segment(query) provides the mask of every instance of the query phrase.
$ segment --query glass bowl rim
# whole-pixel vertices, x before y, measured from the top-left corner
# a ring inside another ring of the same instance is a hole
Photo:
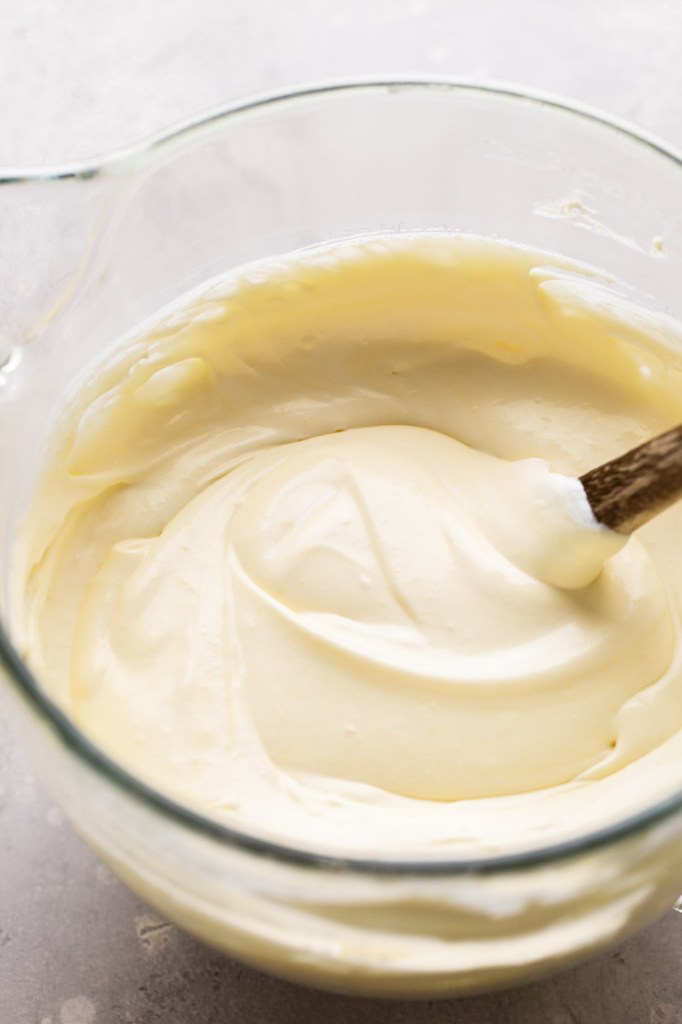
[[[105,781],[173,824],[237,850],[295,866],[347,872],[363,875],[428,876],[492,874],[548,865],[622,841],[682,811],[682,790],[620,821],[570,839],[525,851],[490,856],[427,859],[334,855],[261,838],[211,819],[172,799],[132,774],[91,741],[42,689],[10,639],[5,623],[0,620],[0,665],[19,696],[56,735],[58,741]],[[289,107],[336,96],[423,90],[461,95],[468,93],[535,106],[592,123],[666,159],[682,171],[682,154],[654,135],[583,104],[532,89],[511,84],[445,76],[412,75],[406,76],[369,76],[319,82],[273,91],[233,102],[187,120],[104,157],[71,164],[36,167],[0,168],[0,185],[80,180],[131,173],[176,150],[180,151],[192,141],[202,139],[225,124],[280,107]]]

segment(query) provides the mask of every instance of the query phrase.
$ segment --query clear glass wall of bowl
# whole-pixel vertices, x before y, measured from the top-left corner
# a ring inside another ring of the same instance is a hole
[[[77,829],[123,879],[160,911],[212,943],[275,973],[344,991],[392,995],[443,995],[516,983],[609,945],[666,909],[682,888],[682,800],[676,798],[638,824],[562,851],[495,863],[360,864],[284,851],[211,826],[150,793],[92,748],[38,690],[11,646],[11,567],[15,533],[55,411],[78,376],[128,330],[182,293],[244,262],[359,233],[416,230],[468,231],[547,248],[607,269],[636,292],[639,303],[682,317],[682,167],[664,152],[592,117],[526,97],[463,86],[403,83],[326,89],[254,104],[88,168],[4,182],[0,190],[0,612],[9,640],[4,642],[7,703],[36,766]]]

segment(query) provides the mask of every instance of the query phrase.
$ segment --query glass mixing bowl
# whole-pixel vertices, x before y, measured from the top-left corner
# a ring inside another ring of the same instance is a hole
[[[74,379],[124,333],[181,293],[243,262],[362,232],[444,229],[494,235],[552,250],[607,269],[636,291],[639,303],[682,317],[682,161],[662,145],[586,110],[508,90],[444,81],[393,81],[327,85],[238,104],[90,165],[4,173],[0,179],[0,575],[0,654],[10,709],[33,760],[75,828],[129,886],[174,921],[216,946],[276,974],[339,991],[404,997],[441,996],[515,984],[594,953],[650,921],[672,904],[682,888],[682,791],[599,832],[514,856],[405,861],[323,856],[261,840],[199,816],[150,788],[96,748],[43,692],[13,645],[9,611],[13,540],[54,415]]]

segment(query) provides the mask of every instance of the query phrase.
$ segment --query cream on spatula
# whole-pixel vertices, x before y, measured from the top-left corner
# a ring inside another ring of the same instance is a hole
[[[552,472],[543,459],[531,459],[509,462],[478,454],[471,480],[470,502],[480,529],[509,560],[531,576],[558,587],[576,589],[588,586],[598,577],[606,562],[624,546],[632,532],[682,497],[682,426],[678,426],[650,440],[626,453],[575,478]],[[525,530],[518,530],[519,521],[525,524]]]

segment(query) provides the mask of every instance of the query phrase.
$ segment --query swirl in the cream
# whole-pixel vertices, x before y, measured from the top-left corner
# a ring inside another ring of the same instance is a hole
[[[144,778],[209,814],[298,843],[349,849],[508,848],[587,826],[606,804],[617,813],[639,769],[677,739],[682,720],[677,642],[678,517],[675,510],[626,548],[588,520],[570,477],[681,418],[682,391],[659,357],[669,328],[609,294],[607,283],[586,269],[499,243],[444,236],[398,236],[301,254],[229,277],[127,342],[75,398],[27,519],[24,570],[29,589],[23,622],[27,656],[41,677],[88,734]]]

